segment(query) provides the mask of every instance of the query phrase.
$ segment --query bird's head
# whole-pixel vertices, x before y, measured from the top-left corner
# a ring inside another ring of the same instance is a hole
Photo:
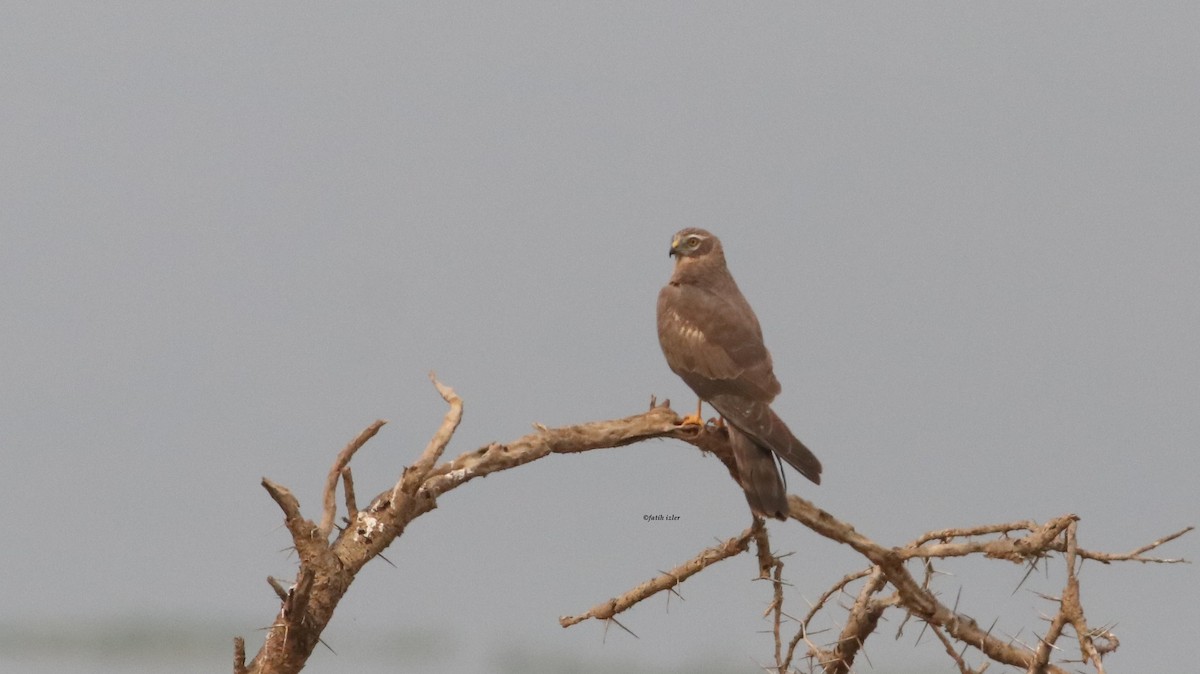
[[[688,258],[699,258],[707,256],[714,252],[721,253],[721,242],[713,235],[705,230],[697,228],[686,228],[676,233],[673,238],[669,254],[677,259],[677,263],[683,263]]]
[[[718,238],[705,230],[697,228],[686,228],[676,233],[673,238],[670,253],[676,261],[671,283],[676,284],[683,283],[701,285],[709,285],[731,281],[728,277],[722,246]]]

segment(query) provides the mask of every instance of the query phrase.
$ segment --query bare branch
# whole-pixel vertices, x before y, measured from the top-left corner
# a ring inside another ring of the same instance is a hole
[[[828,659],[832,660],[832,656],[826,651],[819,648],[808,639],[811,623],[816,616],[834,596],[845,591],[846,587],[851,583],[872,574],[876,567],[873,567],[847,575],[836,583],[812,604],[809,611],[800,622],[800,627],[796,634],[789,643],[786,655],[780,669],[787,672],[794,658],[795,650],[798,646],[800,641],[804,640],[809,646],[809,654],[824,662]]]
[[[1030,533],[1024,537],[1013,539],[1009,538],[984,541],[968,541],[956,543],[922,544],[906,546],[899,553],[902,559],[917,558],[946,558],[981,553],[990,558],[1001,559],[1021,563],[1032,557],[1044,556],[1050,543],[1066,529],[1068,525],[1078,519],[1075,515],[1064,515],[1039,526],[1031,523],[1018,523],[988,527],[981,527],[977,529],[993,528],[1009,532],[1019,530],[1026,530]],[[938,536],[939,539],[955,537],[959,534],[953,534],[947,537]]]
[[[808,645],[807,656],[827,673],[848,672],[886,610],[895,606],[933,631],[962,674],[980,674],[971,670],[963,656],[967,647],[978,649],[988,660],[1039,673],[1059,674],[1064,671],[1049,662],[1067,623],[1074,629],[1085,662],[1103,674],[1102,656],[1118,647],[1118,640],[1105,628],[1089,629],[1080,601],[1076,566],[1082,559],[1171,563],[1183,560],[1148,558],[1144,554],[1191,531],[1192,526],[1124,554],[1100,553],[1079,548],[1076,541],[1077,516],[1065,515],[1040,523],[1024,521],[927,532],[901,548],[884,547],[856,531],[854,527],[798,496],[789,496],[789,516],[822,536],[856,550],[871,564],[867,569],[846,575],[814,603],[783,653],[782,626],[787,618],[783,555],[774,554],[761,519],[738,536],[707,549],[689,561],[579,615],[559,618],[563,628],[593,618],[616,624],[615,616],[658,592],[674,592],[677,585],[714,563],[748,551],[751,539],[756,542],[759,579],[771,580],[773,597],[765,615],[772,616],[775,641],[775,670],[789,670],[800,641]],[[724,428],[684,426],[668,403],[627,418],[555,428],[535,424],[536,431],[506,444],[493,443],[439,463],[462,418],[462,399],[431,376],[434,385],[449,407],[441,424],[418,459],[362,511],[358,508],[350,463],[355,453],[384,425],[381,420],[364,430],[339,453],[325,481],[320,526],[302,516],[298,500],[288,489],[265,478],[261,483],[281,509],[301,564],[291,588],[269,579],[283,605],[257,655],[247,666],[243,642],[235,642],[235,674],[300,671],[361,566],[381,555],[413,519],[436,508],[439,497],[475,479],[550,456],[617,447],[655,438],[676,438],[715,455],[737,481],[737,470]],[[1034,647],[993,636],[993,627],[982,630],[972,618],[942,603],[934,588],[933,560],[974,555],[1033,565],[1055,553],[1063,553],[1068,565],[1068,581],[1049,629]],[[826,649],[813,643],[811,626],[818,612],[833,609],[833,599],[864,578],[836,640]],[[337,480],[343,483],[348,525],[333,539]],[[924,575],[915,577],[906,565],[919,559]]]
[[[1035,654],[1034,661],[1027,670],[1033,674],[1040,674],[1045,671],[1052,653],[1058,647],[1054,645],[1062,634],[1062,630],[1069,621],[1066,613],[1060,610],[1051,621],[1047,633],[1039,639]]]
[[[974,673],[960,654],[956,650],[953,643],[937,625],[930,625],[931,629],[943,646],[945,651],[952,659],[961,674],[974,674]]]
[[[285,513],[285,524],[292,536],[293,543],[302,560],[311,559],[324,553],[328,550],[328,544],[325,538],[321,536],[318,527],[311,521],[302,517],[298,500],[288,489],[271,481],[266,478],[262,478],[262,485]]]
[[[815,617],[825,606],[828,601],[835,595],[843,592],[848,585],[857,580],[871,575],[875,569],[873,566],[864,570],[848,574],[836,583],[820,597],[817,601],[813,603],[809,612],[801,622],[804,625],[809,625]]]
[[[1067,585],[1063,592],[1060,611],[1071,623],[1076,633],[1085,665],[1090,659],[1098,674],[1105,674],[1101,657],[1092,641],[1092,632],[1088,627],[1080,601],[1080,589],[1075,570],[1077,546],[1076,539],[1076,523],[1072,522],[1066,530],[1066,546]]]
[[[347,521],[352,521],[357,517],[358,509],[354,487],[351,467],[347,465],[342,469],[341,474],[343,485],[345,504],[347,512]]]
[[[671,408],[659,407],[644,413],[611,421],[594,422],[559,428],[546,428],[506,444],[493,443],[462,455],[433,469],[424,482],[421,490],[432,496],[439,496],[476,478],[519,466],[555,453],[574,453],[623,446],[651,438],[695,436],[694,427],[682,427],[678,425],[679,418]]]
[[[1082,549],[1077,550],[1078,557],[1107,563],[1118,561],[1135,561],[1145,563],[1165,563],[1169,564],[1182,563],[1189,563],[1189,560],[1178,558],[1152,558],[1144,557],[1143,553],[1153,550],[1194,530],[1194,526],[1189,526],[1127,553],[1120,554],[1095,552]],[[1061,542],[1054,549],[1061,552],[1065,551]]]
[[[593,607],[581,615],[560,617],[559,622],[562,627],[572,626],[590,618],[608,620],[639,602],[659,592],[671,589],[702,570],[715,563],[746,551],[754,534],[754,527],[750,527],[738,536],[703,551],[695,557],[671,570],[643,583],[621,595]]]
[[[785,614],[783,610],[784,602],[784,586],[783,573],[784,565],[781,559],[774,557],[775,561],[771,574],[773,593],[772,600],[766,612],[772,615],[772,631],[774,642],[774,660],[778,670],[784,670],[782,663],[785,656],[782,644],[782,627]]]
[[[281,583],[277,579],[272,576],[268,576],[267,581],[274,591],[281,602],[287,602],[289,591],[283,587]]]
[[[345,446],[337,456],[327,476],[323,497],[324,510],[319,530],[320,534],[323,538],[328,539],[336,514],[335,500],[337,483],[342,474],[343,469],[347,468],[354,454],[386,424],[386,420],[377,420],[366,428],[353,440]]]
[[[975,621],[967,616],[959,614],[942,605],[931,592],[917,583],[904,567],[904,553],[909,549],[891,549],[882,547],[858,533],[854,528],[797,496],[789,495],[790,517],[801,522],[817,533],[849,545],[881,569],[888,581],[898,591],[901,604],[916,617],[943,626],[952,637],[977,648],[990,658],[1002,663],[1027,668],[1033,659],[1030,650],[1017,648],[994,637],[978,627]],[[1050,672],[1059,672],[1058,668],[1050,668]],[[1063,516],[1072,520],[1075,516]]]
[[[771,552],[769,537],[765,525],[761,519],[755,518],[752,528],[754,532],[754,538],[756,545],[760,579],[767,579],[772,577],[772,571],[778,566],[779,560]]]
[[[857,654],[863,647],[867,638],[873,633],[884,610],[899,599],[890,602],[874,600],[873,596],[884,588],[887,582],[881,569],[877,566],[863,586],[850,610],[848,619],[840,634],[832,651],[820,653],[826,674],[844,674],[850,671]]]
[[[394,506],[400,502],[402,495],[412,496],[424,481],[445,449],[461,421],[463,410],[462,400],[452,389],[440,383],[431,372],[430,378],[439,393],[450,406],[439,429],[431,439],[426,448],[416,462],[404,471],[392,492],[392,501]]]
[[[1025,520],[1016,522],[1001,524],[983,525],[974,527],[945,529],[927,532],[905,547],[918,547],[930,541],[937,540],[948,542],[954,538],[958,538],[1005,533],[1022,530],[1033,531],[1039,527],[1038,523],[1031,520]]]
[[[247,670],[245,664],[245,643],[243,637],[234,637],[234,666],[233,668],[234,674],[246,674]]]

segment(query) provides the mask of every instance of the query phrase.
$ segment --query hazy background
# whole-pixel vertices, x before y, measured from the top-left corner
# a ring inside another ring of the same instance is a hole
[[[694,399],[664,364],[654,333],[654,296],[670,274],[670,234],[697,225],[722,236],[733,272],[759,315],[784,391],[775,408],[826,465],[819,489],[792,475],[791,486],[882,543],[898,545],[929,529],[1079,513],[1084,546],[1122,552],[1200,520],[1196,483],[1200,437],[1200,6],[1195,3],[813,4],[783,3],[225,4],[5,3],[0,30],[0,439],[5,479],[0,495],[0,669],[36,672],[228,672],[235,634],[255,653],[279,605],[264,576],[292,577],[296,563],[278,510],[258,484],[264,474],[294,489],[310,517],[334,453],[376,417],[392,421],[354,460],[361,502],[390,485],[438,426],[445,406],[425,377],[433,369],[466,400],[466,416],[449,454],[521,436],[536,422],[554,426],[639,413],[654,393],[685,407]],[[684,601],[655,598],[620,618],[640,639],[593,622],[564,631],[556,621],[634,586],[749,524],[744,498],[719,463],[673,441],[542,460],[451,493],[386,553],[395,566],[369,564],[336,613],[309,667],[312,672],[757,671],[772,649],[763,612],[771,596],[749,556],[725,562],[682,586]],[[1111,671],[1184,671],[1192,667],[1200,607],[1195,566],[1088,565],[1082,569],[1083,599],[1093,626],[1115,623],[1122,647],[1106,661]],[[1000,633],[1033,643],[1062,581],[1059,560],[1013,593],[1025,569],[1000,562],[945,564],[941,596]],[[771,524],[774,541],[787,558],[788,606],[796,613],[862,560],[796,525]],[[897,614],[870,644],[858,672],[955,671],[938,643],[911,622],[896,641]],[[1200,558],[1195,534],[1161,553]],[[677,522],[643,522],[653,512],[679,515]]]

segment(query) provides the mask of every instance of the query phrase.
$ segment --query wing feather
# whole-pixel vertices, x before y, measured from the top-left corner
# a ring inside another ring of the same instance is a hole
[[[819,484],[822,468],[820,461],[790,430],[766,403],[750,400],[737,395],[719,394],[706,399],[724,418],[726,422],[752,438],[756,443],[771,450],[812,482]]]
[[[732,301],[700,288],[688,285],[666,285],[660,293],[658,303],[658,330],[661,346],[671,369],[681,376],[701,397],[720,391],[737,391],[756,400],[770,402],[781,388],[773,373],[770,355],[764,345],[758,321],[739,292]]]

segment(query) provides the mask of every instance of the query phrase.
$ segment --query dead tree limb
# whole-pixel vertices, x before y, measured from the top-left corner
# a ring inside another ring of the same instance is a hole
[[[563,616],[559,620],[561,626],[568,627],[592,618],[606,620],[659,592],[673,589],[685,580],[715,563],[745,552],[757,531],[763,528],[762,522],[758,521],[738,536],[729,539],[717,545],[704,550],[692,559],[643,583],[623,594],[593,607],[583,614],[576,616]]]
[[[1078,640],[1082,661],[1103,674],[1102,656],[1119,644],[1110,631],[1089,629],[1080,601],[1076,565],[1084,560],[1172,563],[1184,560],[1146,557],[1147,553],[1191,531],[1190,527],[1124,554],[1096,552],[1077,547],[1077,516],[1064,515],[1040,524],[1030,521],[928,532],[904,547],[885,547],[858,533],[854,527],[795,495],[789,497],[789,517],[834,542],[851,547],[868,560],[869,568],[848,574],[822,595],[801,620],[795,620],[784,609],[786,583],[781,558],[773,553],[762,521],[670,570],[579,615],[559,619],[564,628],[590,619],[609,620],[658,592],[674,590],[678,584],[719,561],[748,551],[751,541],[755,541],[760,578],[771,581],[774,597],[766,613],[773,618],[775,638],[774,671],[793,671],[799,645],[804,642],[809,663],[827,674],[847,672],[885,611],[895,608],[931,628],[963,674],[973,671],[954,647],[973,648],[988,661],[1016,666],[1035,673],[1064,671],[1049,661],[1068,624]],[[432,380],[449,408],[440,426],[420,456],[362,510],[358,507],[350,465],[352,458],[386,422],[378,421],[367,427],[336,456],[325,481],[320,524],[303,517],[298,499],[285,487],[264,478],[261,483],[280,508],[299,559],[299,570],[290,588],[268,578],[282,604],[258,652],[248,664],[243,639],[235,639],[234,674],[294,673],[301,670],[358,571],[402,535],[410,521],[437,507],[439,497],[477,478],[520,466],[556,453],[574,453],[627,445],[655,438],[676,438],[719,457],[737,483],[737,470],[724,428],[683,425],[667,401],[635,416],[551,429],[536,424],[536,431],[506,444],[492,443],[439,464],[462,418],[462,402],[452,389]],[[932,560],[973,555],[1031,565],[1057,552],[1067,560],[1068,579],[1049,629],[1036,646],[1014,645],[979,627],[975,620],[942,603],[931,587]],[[811,624],[820,611],[831,610],[832,599],[861,581],[843,627],[832,644],[813,642]],[[344,487],[345,527],[335,532],[338,482]],[[922,565],[924,575],[918,580],[906,565],[915,560]],[[783,630],[793,622],[797,631],[784,648]]]

